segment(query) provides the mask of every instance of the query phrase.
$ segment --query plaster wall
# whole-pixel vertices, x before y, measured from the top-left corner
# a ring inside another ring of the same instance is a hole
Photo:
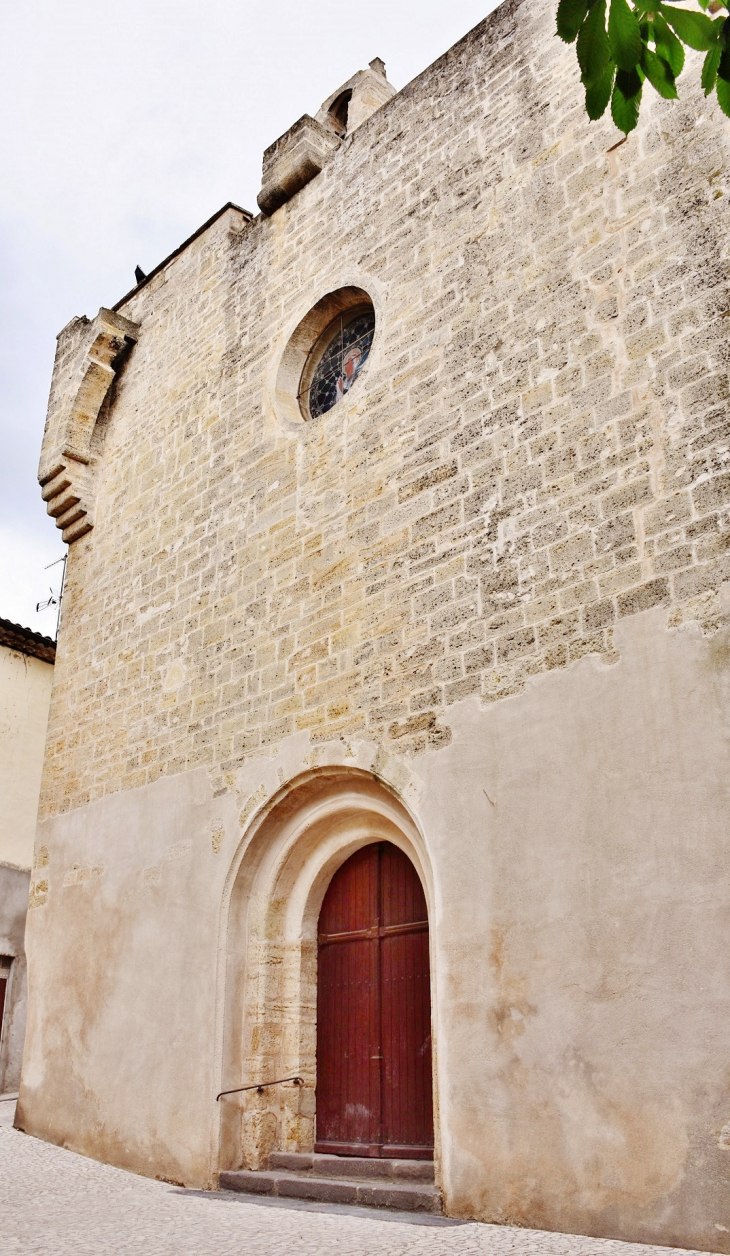
[[[300,775],[334,762],[363,771],[408,814],[398,831],[420,861],[431,917],[438,1170],[452,1214],[729,1252],[727,842],[730,474],[728,470],[728,125],[690,77],[682,105],[650,100],[640,129],[622,145],[610,123],[587,124],[572,52],[554,39],[552,4],[508,3],[344,140],[315,179],[267,220],[229,209],[120,308],[139,330],[93,433],[94,528],[70,547],[27,930],[32,992],[19,1121],[29,1131],[145,1173],[210,1186],[219,1167],[311,1139],[314,1069],[307,941],[320,846],[296,847],[313,880],[299,918],[271,895],[287,878],[244,881],[262,813],[286,820]],[[290,334],[323,295],[349,285],[370,293],[377,317],[372,353],[356,388],[320,421],[295,423],[276,406],[277,371]],[[279,1060],[308,1078],[297,1110],[287,1096],[222,1117],[214,1095],[241,1072]],[[75,371],[74,325],[60,337],[53,398]]]
[[[28,871],[0,861],[0,955],[11,960],[10,971],[6,992],[0,1041],[0,1094],[17,1090],[20,1081],[27,1011],[27,971],[24,940],[30,876]]]
[[[54,664],[0,645],[0,954],[12,959],[0,1039],[0,1093],[13,1090],[19,1086],[26,1020],[27,988],[24,937],[29,888],[49,708]]]
[[[26,870],[31,868],[53,674],[53,664],[0,645],[0,798],[0,860]]]

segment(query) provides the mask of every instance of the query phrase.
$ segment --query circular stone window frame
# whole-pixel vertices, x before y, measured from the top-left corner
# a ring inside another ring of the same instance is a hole
[[[353,392],[359,393],[362,379],[366,374],[378,333],[378,316],[372,294],[359,286],[349,285],[328,293],[318,300],[296,326],[286,345],[277,370],[275,385],[275,407],[281,421],[300,429],[304,423],[318,422],[346,403],[344,398],[315,419],[310,416],[304,395],[319,362],[331,342],[323,334],[340,315],[354,315],[364,309],[372,310],[376,319],[370,352],[354,386],[347,395],[347,401],[353,400]]]

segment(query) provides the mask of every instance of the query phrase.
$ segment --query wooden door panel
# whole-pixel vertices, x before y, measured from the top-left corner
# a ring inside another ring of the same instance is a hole
[[[427,922],[427,910],[424,892],[419,879],[411,862],[400,849],[389,843],[381,843],[380,876],[381,924],[385,926],[398,925],[413,922]]]
[[[317,1037],[316,1151],[345,1154],[431,1158],[433,1145],[428,924],[425,897],[414,867],[399,848],[383,841],[364,848],[348,859],[333,878],[322,905],[319,922]]]
[[[385,937],[381,943],[383,1078],[383,1154],[391,1156],[432,1156],[433,1141],[430,981],[428,933],[424,931]]]
[[[378,1061],[371,1061],[373,1039],[377,1035],[378,1013],[377,986],[377,941],[373,939],[326,945],[320,951],[318,1002],[318,1021],[329,1028],[326,1033],[318,1035],[317,1142],[321,1150],[334,1151],[352,1147],[358,1149],[358,1154],[369,1154],[368,1148],[379,1142],[380,1112],[380,1073]]]
[[[335,874],[325,896],[321,909],[318,928],[320,936],[326,936],[365,929],[377,923],[378,907],[378,862],[376,846],[367,846],[356,852]]]
[[[371,845],[357,852],[342,866],[330,884],[321,909],[319,923],[317,1075],[317,1151],[364,1155],[375,1154],[380,1141],[380,1061],[370,1057],[380,1054],[377,1045],[379,1033],[379,962],[377,936],[362,936],[377,926],[378,904],[378,849]]]

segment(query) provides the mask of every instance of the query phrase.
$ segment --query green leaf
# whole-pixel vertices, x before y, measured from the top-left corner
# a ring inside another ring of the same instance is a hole
[[[605,27],[605,0],[600,0],[590,11],[579,32],[576,49],[583,83],[589,86],[603,77],[611,61],[611,50]]]
[[[668,62],[676,78],[680,75],[683,69],[685,60],[685,53],[682,44],[672,32],[661,14],[656,14],[653,22],[656,52]]]
[[[626,71],[619,69],[616,75],[611,104],[611,113],[616,126],[626,134],[630,133],[637,125],[641,100],[642,82],[636,69]]]
[[[717,78],[717,94],[718,102],[723,112],[730,118],[730,80],[726,79]]]
[[[557,12],[557,35],[567,43],[572,43],[576,38],[587,12],[588,6],[588,0],[560,0]]]
[[[608,34],[613,58],[620,70],[629,71],[637,65],[641,57],[643,46],[639,22],[635,13],[629,6],[627,0],[611,0],[608,27]]]
[[[705,96],[708,96],[714,89],[722,53],[722,49],[718,46],[707,52],[702,69],[701,84],[704,90]]]
[[[658,93],[666,99],[677,99],[677,92],[671,67],[662,57],[655,54],[650,49],[645,48],[642,56],[641,65],[646,77]]]
[[[683,43],[698,51],[707,51],[715,45],[718,33],[712,20],[702,13],[688,10],[676,9],[663,3],[659,7],[661,13]]]
[[[601,77],[586,87],[586,110],[590,120],[596,120],[602,116],[606,109],[611,98],[616,68],[612,61]]]

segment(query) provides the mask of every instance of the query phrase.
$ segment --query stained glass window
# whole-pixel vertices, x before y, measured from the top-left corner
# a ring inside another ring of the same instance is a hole
[[[350,390],[362,369],[371,349],[375,325],[374,310],[361,308],[356,311],[346,312],[331,323],[321,337],[319,343],[325,346],[314,368],[309,384],[303,388],[300,398],[311,418],[316,418],[328,411]],[[304,383],[307,373],[305,368]]]

